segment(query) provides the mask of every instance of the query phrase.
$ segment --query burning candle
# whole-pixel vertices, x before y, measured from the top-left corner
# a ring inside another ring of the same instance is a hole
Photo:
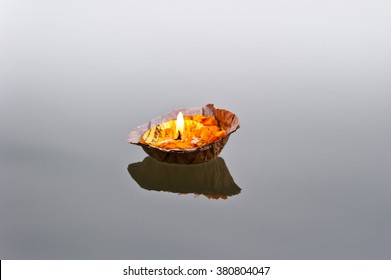
[[[176,131],[177,137],[174,139],[178,140],[182,140],[182,138],[184,135],[184,118],[182,112],[179,112],[177,116],[176,123]]]

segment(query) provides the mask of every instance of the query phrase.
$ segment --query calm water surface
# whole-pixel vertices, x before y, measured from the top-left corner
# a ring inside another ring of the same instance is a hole
[[[338,9],[331,4],[316,6],[298,2],[296,7],[287,7],[288,3],[263,4],[253,1],[244,4],[226,3],[188,6],[182,3],[152,6],[116,1],[93,7],[77,0],[61,4],[44,1],[39,5],[7,1],[1,17],[0,140],[0,259],[391,259],[391,109],[391,67],[389,25],[390,5],[352,6],[345,0]],[[127,134],[136,126],[176,108],[201,106],[209,102],[238,114],[242,127],[232,135],[217,161],[196,167],[164,168],[147,157],[141,148],[127,143]],[[197,194],[217,189],[228,191],[227,199],[215,199]]]

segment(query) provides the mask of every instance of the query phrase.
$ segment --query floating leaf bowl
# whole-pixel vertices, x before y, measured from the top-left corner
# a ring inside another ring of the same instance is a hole
[[[213,104],[208,104],[202,107],[175,109],[167,114],[156,118],[144,124],[139,126],[130,132],[128,138],[128,143],[141,146],[146,153],[157,160],[168,163],[191,164],[206,162],[217,157],[225,146],[231,134],[239,128],[239,120],[237,116],[228,110],[222,109],[216,109]],[[193,116],[199,114],[206,116],[214,116],[218,123],[218,126],[224,129],[228,133],[224,137],[214,142],[196,148],[186,149],[165,149],[142,143],[139,141],[148,130],[155,126],[176,118],[179,112],[182,112],[184,116]]]

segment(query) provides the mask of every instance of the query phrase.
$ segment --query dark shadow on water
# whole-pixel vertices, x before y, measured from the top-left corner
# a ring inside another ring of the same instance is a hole
[[[204,163],[190,165],[170,164],[160,162],[150,157],[146,157],[142,162],[133,163],[128,166],[129,175],[143,188],[148,190],[169,192],[183,194],[192,193],[198,195],[203,195],[209,198],[216,199],[226,199],[230,196],[236,195],[240,193],[241,189],[237,186],[229,172],[224,160],[220,157]]]

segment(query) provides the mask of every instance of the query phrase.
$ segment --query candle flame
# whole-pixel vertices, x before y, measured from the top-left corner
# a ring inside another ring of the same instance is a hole
[[[176,132],[180,133],[179,134],[179,135],[183,135],[184,127],[184,120],[182,112],[179,112],[177,116],[176,125]]]

